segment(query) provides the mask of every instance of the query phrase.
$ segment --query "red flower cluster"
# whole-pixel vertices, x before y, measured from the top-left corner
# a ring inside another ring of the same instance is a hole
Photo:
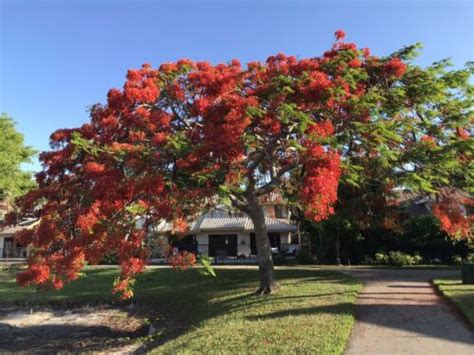
[[[102,164],[101,164],[94,162],[89,162],[84,165],[85,172],[92,174],[96,174],[101,173],[105,171],[105,166]]]
[[[327,218],[329,215],[334,213],[333,205],[337,200],[337,195],[339,180],[341,172],[340,167],[340,157],[338,153],[326,150],[319,144],[310,143],[308,146],[307,155],[305,158],[305,174],[300,193],[300,198],[306,207],[305,212],[306,217],[315,221],[320,221]]]
[[[383,67],[385,72],[388,76],[401,77],[405,73],[406,69],[406,64],[402,62],[400,58],[393,58],[386,62]]]
[[[457,237],[467,237],[472,236],[472,228],[473,218],[466,215],[465,211],[463,209],[463,205],[465,206],[474,205],[474,200],[467,198],[457,198],[453,194],[449,195],[442,195],[440,201],[432,205],[432,212],[439,220],[441,224],[441,228],[450,235]]]
[[[167,259],[170,266],[171,265],[174,269],[183,270],[187,269],[190,267],[194,266],[196,263],[196,258],[195,254],[187,251],[181,251],[173,250],[169,255]]]
[[[337,30],[335,33],[336,40],[341,40],[345,39],[346,35],[344,31],[340,30]]]

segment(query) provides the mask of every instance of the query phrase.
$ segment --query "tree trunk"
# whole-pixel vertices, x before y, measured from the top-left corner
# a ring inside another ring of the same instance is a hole
[[[275,279],[274,272],[274,267],[270,242],[265,222],[265,218],[263,208],[255,195],[249,194],[247,198],[249,210],[249,216],[253,223],[254,227],[260,276],[260,287],[257,292],[259,295],[269,294],[278,289],[279,286]]]
[[[340,246],[341,246],[340,235],[338,234],[336,234],[335,252],[336,256],[336,263],[337,265],[341,265],[341,261]]]

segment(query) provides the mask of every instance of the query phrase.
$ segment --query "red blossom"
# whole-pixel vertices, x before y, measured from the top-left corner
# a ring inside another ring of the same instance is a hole
[[[406,69],[406,64],[402,62],[400,58],[393,58],[384,64],[384,69],[385,73],[389,76],[400,77],[405,73]]]
[[[440,201],[432,205],[432,212],[438,219],[440,221],[441,227],[445,232],[452,236],[463,237],[467,237],[472,236],[472,223],[474,222],[472,216],[466,215],[463,209],[463,205],[474,205],[474,200],[470,199],[461,200],[453,195],[445,195],[440,197]]]
[[[101,164],[94,162],[89,162],[84,165],[85,172],[93,174],[101,173],[105,171],[105,166],[102,164]]]
[[[336,40],[341,40],[345,39],[346,35],[344,31],[340,30],[337,30],[335,33]]]

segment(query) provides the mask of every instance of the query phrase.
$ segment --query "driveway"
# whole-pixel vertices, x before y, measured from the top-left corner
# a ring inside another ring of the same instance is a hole
[[[363,280],[364,285],[356,306],[357,321],[345,354],[474,354],[474,334],[442,298],[437,295],[429,283],[430,279],[451,275],[455,275],[460,272],[455,270],[379,269],[370,269],[354,269],[342,271]]]

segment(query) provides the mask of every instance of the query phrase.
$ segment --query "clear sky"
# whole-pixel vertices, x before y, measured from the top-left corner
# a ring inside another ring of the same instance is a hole
[[[458,68],[474,58],[474,0],[411,0],[389,1],[385,0],[305,1],[292,0],[262,1],[198,0],[194,1],[96,0],[0,0],[1,45],[0,74],[0,112],[6,112],[17,121],[19,130],[25,135],[26,143],[40,150],[48,149],[48,136],[58,128],[79,126],[88,120],[87,107],[96,102],[104,102],[108,89],[122,86],[126,70],[148,62],[155,66],[184,57],[196,60],[208,60],[215,63],[237,58],[244,62],[263,59],[279,52],[305,57],[319,55],[331,46],[335,29],[343,29],[347,34],[347,40],[356,42],[360,47],[370,47],[374,55],[386,55],[405,45],[421,41],[424,45],[423,55],[418,61],[422,66],[449,56]],[[36,170],[40,167],[37,162],[25,168]]]

